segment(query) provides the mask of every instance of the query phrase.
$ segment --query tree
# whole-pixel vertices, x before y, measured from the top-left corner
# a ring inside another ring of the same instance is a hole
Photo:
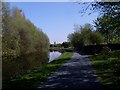
[[[68,41],[71,42],[72,46],[76,49],[79,49],[83,47],[84,41],[83,43],[83,38],[82,38],[80,33],[79,32],[75,32],[73,33],[68,35]]]
[[[97,32],[98,31],[102,34],[103,34],[105,38],[105,42],[110,43],[113,41],[116,35],[116,30],[112,30],[114,29],[113,26],[113,25],[109,17],[107,16],[103,16],[99,18],[96,18],[98,19],[94,21]]]
[[[98,32],[94,31],[92,25],[88,24],[84,24],[86,25],[80,27],[79,30],[77,27],[77,31],[76,31],[73,33],[68,35],[68,40],[70,41],[74,48],[79,49],[80,49],[85,45],[99,44],[103,42],[103,36]]]
[[[98,44],[99,44],[103,43],[104,39],[105,38],[101,35],[102,34],[96,31],[95,31],[91,32],[91,33],[89,37],[91,44],[95,44],[93,45]]]
[[[10,9],[9,4],[3,3],[2,16],[3,20],[2,21],[3,30],[2,39],[2,56],[3,62],[2,60],[3,66],[3,79],[8,79],[6,78],[14,77],[18,75],[20,75],[24,73],[33,68],[38,67],[42,67],[43,64],[48,62],[49,52],[49,39],[47,35],[43,32],[42,31],[42,30],[37,28],[30,20],[26,19],[24,13],[20,9],[16,7],[12,9]]]
[[[97,1],[95,2],[87,3],[87,7],[83,10],[85,13],[87,9],[90,9],[91,11],[91,13],[95,11],[99,12],[100,13],[100,17],[96,18],[98,19],[96,20],[95,21],[96,30],[100,32],[100,33],[104,35],[106,43],[120,43],[120,36],[119,38],[120,34],[120,16],[119,18],[120,12],[120,1],[118,2],[106,2],[103,0],[100,1],[102,2],[97,2]]]
[[[106,26],[107,27],[102,27],[103,30],[103,28],[107,30],[104,30],[108,32],[106,33],[106,32],[102,34],[106,34],[108,40],[107,39],[107,43],[120,43],[120,36],[119,38],[120,34],[120,15],[119,17],[120,13],[120,1],[118,2],[100,2],[96,3],[96,5],[97,6],[93,5],[94,7],[99,7],[99,8],[102,13],[102,15],[101,19],[106,19],[102,22],[101,20],[97,21],[102,24],[98,25],[96,23],[96,27],[98,27],[102,25],[103,26],[106,24]],[[97,29],[100,31],[102,30]]]
[[[63,42],[61,46],[65,48],[71,47],[70,46],[70,42]]]

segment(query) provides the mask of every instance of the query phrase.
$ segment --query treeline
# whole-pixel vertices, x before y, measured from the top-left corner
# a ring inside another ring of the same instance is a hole
[[[50,44],[50,48],[55,47],[63,48],[67,48],[71,46],[70,43],[71,42],[64,42],[62,43],[57,43],[59,44],[53,43],[55,44]]]
[[[76,49],[80,49],[84,47],[82,46],[90,45],[94,45],[99,44],[104,42],[104,38],[101,33],[98,32],[94,30],[93,26],[90,24],[86,24],[83,26],[76,25],[75,28],[75,32],[72,33],[68,35],[68,40],[71,42],[72,46]]]
[[[84,26],[75,26],[75,31],[72,33],[68,35],[68,39],[71,43],[72,45],[75,49],[79,49],[79,50],[83,48],[85,46],[92,45],[96,46],[94,45],[103,44],[120,44],[120,15],[119,17],[120,11],[120,3],[118,2],[96,2],[92,3],[89,3],[88,7],[85,10],[89,8],[90,10],[95,11],[100,11],[100,16],[94,21],[94,25],[95,25],[93,29],[93,26],[89,24],[85,24]]]
[[[30,21],[26,18],[23,12],[19,8],[15,7],[11,9],[10,8],[8,3],[3,3],[2,8],[2,28],[3,26],[2,35],[2,59],[3,67],[3,80],[9,78],[18,76],[36,67],[43,67],[41,66],[45,63],[47,63],[49,56],[48,58],[49,44],[49,40],[46,34],[39,29]]]

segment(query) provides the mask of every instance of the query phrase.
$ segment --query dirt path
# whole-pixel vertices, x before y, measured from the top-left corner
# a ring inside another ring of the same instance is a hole
[[[43,84],[38,87],[38,90],[42,89],[43,88],[50,88],[48,89],[53,88],[51,89],[55,88],[59,88],[63,89],[72,88],[77,89],[79,88],[83,90],[83,89],[86,90],[102,90],[102,86],[101,85],[97,79],[93,69],[92,66],[91,62],[87,57],[87,55],[81,55],[77,53],[74,53],[74,54],[71,59],[72,60],[70,60],[57,70],[54,74],[49,77],[48,76],[48,80],[46,80]]]

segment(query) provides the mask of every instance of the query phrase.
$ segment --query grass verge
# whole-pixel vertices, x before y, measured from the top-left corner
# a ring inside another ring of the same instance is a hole
[[[90,58],[93,64],[94,69],[95,67],[96,73],[98,76],[98,77],[101,81],[105,88],[105,90],[110,90],[108,89],[117,90],[119,89],[120,90],[120,50],[116,51],[114,51],[107,53],[95,55],[90,56]]]
[[[61,55],[61,56],[50,63],[49,63],[42,68],[43,69],[37,68],[36,68],[25,74],[21,76],[10,80],[4,81],[3,82],[3,90],[10,89],[17,89],[22,90],[26,89],[31,90],[35,90],[40,83],[47,79],[47,77],[53,73],[54,73],[54,71],[67,61],[70,59],[73,54],[72,52],[66,52]]]

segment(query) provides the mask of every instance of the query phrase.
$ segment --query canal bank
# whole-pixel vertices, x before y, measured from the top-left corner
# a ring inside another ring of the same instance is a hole
[[[57,89],[64,90],[68,89],[68,90],[70,89],[77,90],[75,89],[80,90],[103,90],[103,89],[102,85],[97,77],[93,68],[92,67],[92,63],[89,59],[87,55],[80,55],[79,53],[75,52],[74,53],[71,59],[64,64],[58,69],[50,76],[49,76],[47,80],[40,85],[37,90],[46,89]]]
[[[2,90],[11,89],[21,89],[21,90],[23,89],[36,90],[36,89],[40,83],[47,79],[47,77],[53,73],[55,73],[53,72],[67,61],[70,60],[73,54],[72,52],[66,52],[64,53],[58,58],[54,60],[50,63],[49,63],[42,68],[43,69],[39,68],[35,68],[29,72],[17,78],[11,79],[12,80],[5,82],[7,83],[4,83],[3,87],[4,89]]]

